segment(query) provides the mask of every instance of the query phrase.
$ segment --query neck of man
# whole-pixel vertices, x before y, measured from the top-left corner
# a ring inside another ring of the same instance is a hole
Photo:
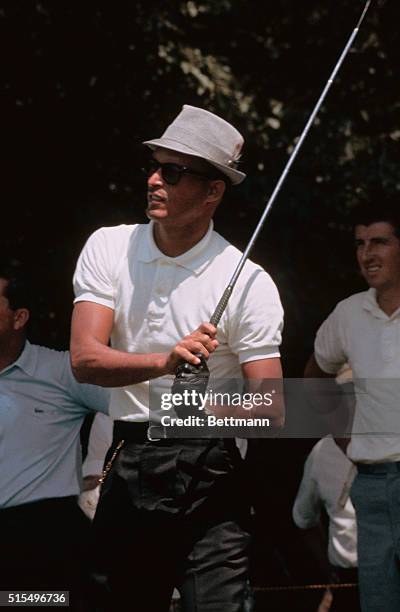
[[[7,367],[13,363],[18,359],[22,352],[24,348],[26,340],[25,335],[14,335],[10,338],[5,338],[3,342],[0,343],[0,371],[4,370]]]
[[[199,224],[198,220],[193,226],[188,226],[180,227],[163,225],[156,223],[154,225],[154,239],[157,246],[161,252],[170,257],[176,257],[188,251],[201,241],[208,231],[210,220],[208,219],[203,223]]]
[[[393,287],[387,289],[377,290],[376,295],[376,299],[379,306],[384,313],[390,316],[400,307],[400,287]]]

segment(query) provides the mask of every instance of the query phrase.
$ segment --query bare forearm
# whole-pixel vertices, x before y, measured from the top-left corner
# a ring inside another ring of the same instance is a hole
[[[246,390],[250,398],[250,406],[240,406],[238,411],[245,413],[247,412],[247,416],[253,418],[270,418],[271,431],[282,428],[285,422],[285,404],[284,397],[283,376],[280,358],[274,358],[264,359],[246,363],[241,366],[246,380]],[[250,413],[243,409],[251,407]]]
[[[314,354],[312,354],[309,359],[305,367],[304,376],[306,378],[334,378],[335,374],[328,373],[321,369],[317,362]]]
[[[306,364],[304,375],[305,379],[312,379],[305,381],[305,390],[307,394],[309,404],[316,413],[323,414],[333,413],[342,405],[343,393],[340,387],[335,381],[335,374],[327,373],[321,369],[317,362],[313,353]]]
[[[216,328],[208,323],[203,323],[193,332],[182,339],[166,353],[130,353],[109,347],[109,340],[111,336],[114,324],[114,310],[95,303],[83,301],[77,303],[74,308],[71,326],[71,361],[74,374],[78,381],[108,387],[120,387],[132,385],[168,374],[172,374],[182,360],[196,365],[200,362],[196,354],[200,352],[207,358],[219,345],[215,338]]]
[[[100,343],[93,344],[93,345],[71,350],[72,369],[77,380],[81,382],[100,385],[106,387],[122,387],[146,381],[170,373],[167,364],[168,353],[153,353],[147,354],[129,353],[113,349]]]
[[[272,398],[273,399],[272,403],[265,403],[254,406],[250,409],[240,406],[237,409],[235,413],[235,417],[244,418],[242,417],[255,419],[258,418],[268,418],[270,423],[271,430],[282,429],[285,423],[285,406],[283,392],[278,395],[273,395]]]

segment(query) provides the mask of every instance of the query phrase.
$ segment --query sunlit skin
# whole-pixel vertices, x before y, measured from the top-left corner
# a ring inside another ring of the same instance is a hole
[[[370,287],[376,289],[377,302],[387,315],[391,315],[400,305],[400,240],[395,234],[393,226],[386,222],[377,222],[367,226],[358,224],[355,229],[355,239],[357,259],[362,275]]]
[[[367,225],[356,225],[355,230],[355,240],[357,261],[362,275],[370,287],[376,289],[376,299],[381,309],[389,316],[400,307],[400,239],[395,235],[394,228],[390,223],[381,221]],[[305,377],[313,378],[322,377],[330,378],[335,375],[324,372],[318,365],[313,354],[305,367]]]
[[[126,386],[175,372],[177,365],[185,361],[194,365],[200,364],[196,354],[202,353],[206,358],[217,349],[216,327],[207,322],[200,324],[198,328],[178,342],[169,353],[151,354],[135,354],[117,350],[108,346],[114,323],[114,310],[92,302],[80,302],[75,305],[72,322],[71,357],[74,374],[80,382],[88,382],[105,386]],[[183,175],[177,185],[166,184],[160,168],[148,177],[147,215],[154,223],[154,239],[159,249],[167,256],[176,257],[188,251],[202,239],[208,230],[210,221],[225,192],[225,181],[218,179],[210,179],[188,174]],[[242,368],[244,377],[251,380],[277,379],[283,376],[279,358],[266,359],[243,363]],[[198,172],[206,173],[210,171],[208,164],[199,158],[158,147],[151,156],[160,163],[172,163],[188,167]],[[276,414],[270,415],[272,424],[279,426],[282,422],[281,402],[276,401]]]
[[[160,169],[148,177],[148,189],[146,214],[155,224],[154,237],[159,248],[166,254],[170,256],[176,256],[185,252],[198,243],[208,230],[210,220],[223,196],[225,185],[222,180],[211,180],[198,176],[187,174],[183,175],[177,185],[169,185],[163,179],[162,173]],[[173,163],[188,167],[200,172],[207,172],[207,165],[200,159],[187,155],[160,148],[153,153],[153,158],[162,163]]]

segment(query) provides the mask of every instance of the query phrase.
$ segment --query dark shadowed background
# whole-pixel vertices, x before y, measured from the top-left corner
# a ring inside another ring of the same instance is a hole
[[[1,256],[29,267],[39,308],[32,339],[56,348],[67,348],[72,300],[71,278],[78,255],[88,235],[99,226],[144,221],[145,181],[139,172],[145,155],[140,141],[158,136],[185,103],[201,106],[221,115],[242,130],[246,141],[242,165],[249,178],[234,191],[217,214],[216,229],[240,248],[244,247],[283,168],[296,136],[300,133],[365,4],[356,0],[322,1],[221,0],[94,2],[16,0],[0,4],[0,49],[3,66],[1,82],[2,93],[3,197],[1,232]],[[279,288],[287,317],[282,355],[286,376],[301,376],[317,327],[338,300],[364,287],[356,271],[348,220],[349,212],[362,194],[379,203],[380,193],[399,193],[400,104],[398,71],[400,6],[397,0],[388,0],[381,8],[375,0],[345,63],[292,170],[252,256],[271,273]],[[275,440],[265,452],[281,482],[279,504],[287,509],[301,472],[305,443],[282,440],[278,451]]]

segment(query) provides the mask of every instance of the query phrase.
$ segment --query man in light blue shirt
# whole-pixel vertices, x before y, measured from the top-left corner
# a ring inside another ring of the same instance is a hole
[[[84,385],[77,383],[71,372],[68,352],[61,352],[31,344],[26,340],[21,356],[0,371],[0,465],[0,509],[50,498],[78,495],[80,491],[81,453],[79,436],[83,418],[93,410],[108,411],[108,394],[105,389],[92,385]]]
[[[109,394],[107,390],[93,385],[78,383],[72,375],[68,353],[30,344],[26,337],[26,330],[29,318],[31,293],[22,278],[15,278],[8,272],[0,270],[0,540],[1,544],[0,567],[0,589],[73,589],[80,574],[81,528],[84,519],[75,501],[81,487],[81,459],[80,430],[84,419],[93,409],[108,413]]]

